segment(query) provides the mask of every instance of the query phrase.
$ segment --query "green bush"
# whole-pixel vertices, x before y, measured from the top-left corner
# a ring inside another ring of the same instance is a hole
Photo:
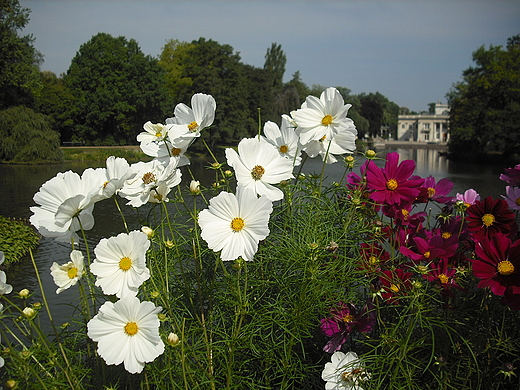
[[[39,242],[39,236],[32,227],[21,221],[12,220],[2,216],[0,216],[0,251],[4,252],[6,264],[17,262],[28,253],[29,249],[33,249],[36,248]]]
[[[52,130],[48,117],[23,106],[9,108],[0,112],[0,160],[4,162],[29,163],[56,163],[62,161],[62,153],[59,147],[59,134]]]

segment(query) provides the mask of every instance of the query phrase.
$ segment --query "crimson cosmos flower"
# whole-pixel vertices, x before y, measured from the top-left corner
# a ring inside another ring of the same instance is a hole
[[[399,268],[394,271],[383,271],[380,280],[382,289],[381,294],[382,298],[389,304],[396,304],[398,301],[398,295],[406,295],[405,291],[411,288],[411,278],[413,274],[411,272],[407,272]]]
[[[515,217],[514,213],[509,209],[506,201],[499,199],[495,200],[490,196],[481,201],[477,201],[467,209],[467,215],[468,229],[472,234],[475,241],[479,241],[485,237],[489,238],[498,233],[509,234],[516,228]]]
[[[476,244],[475,249],[477,259],[472,260],[473,267],[473,274],[481,280],[478,285],[479,288],[489,287],[495,295],[503,296],[507,289],[511,294],[520,294],[520,241],[518,240],[513,243],[509,238],[502,234],[497,234],[490,238],[484,238]]]
[[[420,193],[419,188],[425,180],[421,178],[409,179],[415,169],[415,162],[412,160],[404,160],[398,166],[399,156],[398,152],[387,153],[385,168],[380,168],[372,161],[368,164],[366,172],[367,184],[367,188],[375,191],[370,196],[374,201],[389,205],[401,203],[403,201],[413,201]]]
[[[370,332],[375,324],[375,316],[373,312],[373,306],[370,301],[359,312],[353,304],[340,302],[337,307],[331,309],[331,313],[332,317],[321,319],[321,323],[320,328],[323,334],[331,338],[327,343],[323,349],[326,353],[332,353],[340,348],[347,340],[348,335],[355,330],[362,333]]]

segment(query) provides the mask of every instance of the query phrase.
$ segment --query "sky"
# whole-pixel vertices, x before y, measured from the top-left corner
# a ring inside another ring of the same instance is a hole
[[[273,42],[280,44],[287,57],[284,81],[289,81],[297,70],[303,82],[310,86],[315,85],[348,87],[353,94],[379,92],[400,106],[415,111],[427,110],[429,103],[446,100],[445,96],[453,84],[461,80],[462,72],[473,65],[472,52],[482,46],[506,46],[508,37],[520,34],[520,0],[400,0],[346,0],[340,1],[318,0],[279,0],[275,1],[253,0],[188,0],[19,0],[22,6],[31,10],[29,23],[21,34],[33,34],[35,47],[45,56],[41,69],[59,74],[66,72],[79,47],[99,32],[136,40],[144,54],[157,57],[168,39],[190,42],[201,37],[232,46],[246,64],[263,67],[266,52]]]

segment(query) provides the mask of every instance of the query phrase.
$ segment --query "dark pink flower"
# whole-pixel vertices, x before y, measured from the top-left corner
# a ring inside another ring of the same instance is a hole
[[[397,303],[400,296],[406,295],[406,291],[411,288],[411,279],[412,273],[403,270],[399,268],[393,271],[383,271],[380,278],[381,286],[381,297],[389,303]]]
[[[472,234],[475,241],[478,241],[485,237],[489,238],[498,233],[509,234],[517,229],[514,213],[509,209],[506,201],[499,199],[495,200],[491,197],[487,197],[482,201],[476,201],[474,205],[467,208],[467,215],[468,229]]]
[[[436,263],[430,263],[430,272],[422,277],[442,288],[441,294],[445,296],[449,295],[450,297],[452,294],[450,288],[462,289],[457,283],[454,277],[457,271],[454,267],[450,266],[447,258],[442,258]]]
[[[411,259],[416,263],[418,263],[422,261],[429,262],[435,259],[448,258],[454,255],[458,246],[458,239],[455,235],[446,240],[439,236],[433,236],[427,240],[420,237],[414,237],[413,240],[415,244],[415,248],[413,250],[404,246],[400,246],[400,252]]]
[[[508,168],[504,169],[504,173],[500,175],[500,179],[504,181],[505,181],[512,186],[520,186],[520,163],[513,168]]]
[[[475,251],[477,258],[471,261],[473,266],[473,273],[477,278],[481,280],[478,285],[479,288],[489,287],[494,294],[501,296],[508,290],[513,294],[520,294],[520,240],[513,243],[507,236],[499,233],[489,238],[485,237],[475,244]]]
[[[452,189],[454,184],[449,179],[445,178],[441,179],[437,182],[433,176],[428,176],[424,181],[422,188],[425,189],[426,201],[434,201],[445,204],[453,200],[453,197],[448,196]]]
[[[354,331],[365,333],[370,332],[375,324],[375,316],[373,311],[373,307],[370,300],[359,313],[353,304],[340,302],[337,307],[331,309],[331,317],[322,319],[320,329],[323,334],[331,338],[327,343],[323,349],[325,352],[332,353],[337,350],[347,341],[348,335]]]
[[[385,205],[382,210],[383,214],[393,219],[394,225],[398,226],[409,225],[416,228],[423,223],[427,214],[424,212],[419,212],[411,214],[413,207],[413,203],[409,202],[399,204]]]
[[[422,179],[409,179],[415,169],[415,162],[412,160],[404,160],[398,166],[399,156],[398,152],[388,153],[384,170],[380,168],[371,160],[368,165],[366,170],[367,184],[367,188],[375,191],[369,196],[375,201],[387,205],[398,204],[404,201],[412,202],[419,194],[419,188],[424,180]]]

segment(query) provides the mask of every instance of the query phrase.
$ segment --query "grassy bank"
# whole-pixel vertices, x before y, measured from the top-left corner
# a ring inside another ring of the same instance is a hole
[[[11,219],[1,216],[0,217],[0,250],[4,252],[5,258],[5,264],[13,263],[17,262],[26,255],[28,254],[29,250],[37,247],[39,242],[39,235],[35,232],[34,228],[24,221]]]
[[[61,147],[64,161],[105,161],[109,156],[113,156],[127,159],[130,162],[140,161],[141,160],[146,161],[152,158],[143,153],[137,145],[135,146],[131,145],[129,146],[117,147],[113,146],[103,147]]]

